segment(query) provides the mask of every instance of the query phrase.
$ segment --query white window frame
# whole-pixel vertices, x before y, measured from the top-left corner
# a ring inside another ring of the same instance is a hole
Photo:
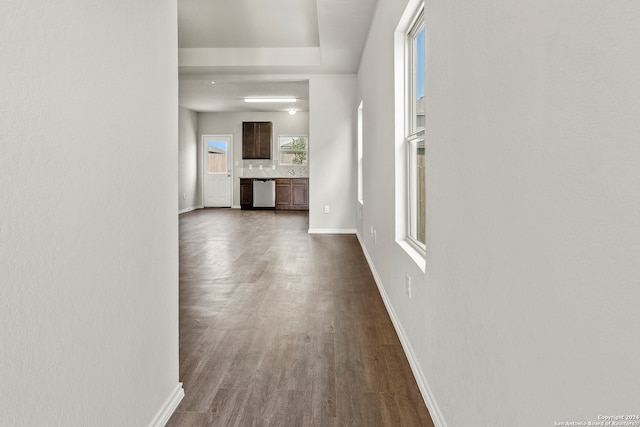
[[[363,101],[361,101],[358,108],[357,113],[357,147],[358,169],[358,191],[357,198],[358,196],[358,201],[362,206],[364,203],[364,192],[363,169],[364,166],[363,161],[363,122],[364,118]]]
[[[417,12],[406,34],[404,58],[405,76],[405,136],[404,141],[406,148],[406,169],[407,215],[406,240],[422,257],[426,257],[426,244],[418,240],[417,236],[418,230],[418,208],[415,204],[417,197],[417,174],[416,166],[417,160],[413,157],[417,146],[421,140],[424,147],[425,142],[425,128],[418,129],[416,121],[416,90],[415,83],[416,79],[415,72],[417,67],[415,63],[416,53],[414,49],[414,41],[421,30],[425,27],[424,12],[424,5],[422,5]]]

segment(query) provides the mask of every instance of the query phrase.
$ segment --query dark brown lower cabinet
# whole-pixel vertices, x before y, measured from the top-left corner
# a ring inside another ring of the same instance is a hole
[[[309,206],[308,197],[308,178],[278,178],[276,181],[276,209],[283,210],[308,210]]]
[[[292,180],[292,209],[299,209],[308,210],[309,206],[308,195],[308,179],[297,178]]]
[[[253,179],[249,178],[240,178],[240,201],[241,209],[251,209],[253,205]]]

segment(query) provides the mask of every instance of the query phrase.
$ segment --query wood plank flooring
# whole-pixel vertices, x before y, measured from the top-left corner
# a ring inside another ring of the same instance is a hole
[[[433,426],[432,422],[356,237],[352,235],[308,235],[308,212],[247,211],[224,209],[203,209],[180,215],[180,376],[186,395],[166,426]]]

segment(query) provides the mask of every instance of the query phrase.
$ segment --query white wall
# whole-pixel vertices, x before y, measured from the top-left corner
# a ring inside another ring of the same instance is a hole
[[[34,1],[0,3],[0,51],[2,55],[0,89],[0,239],[0,412],[3,426],[147,426],[163,409],[170,410],[167,399],[179,399],[178,366],[178,321],[177,134],[177,38],[175,1]]]
[[[356,211],[354,201],[357,195],[356,184],[357,158],[353,149],[355,143],[356,113],[355,97],[356,93],[356,77],[351,75],[342,76],[319,76],[311,78],[309,86],[310,104],[310,158],[309,181],[310,202],[309,211],[309,228],[311,233],[354,233],[356,226]],[[329,206],[330,213],[324,214],[324,206]]]
[[[179,144],[178,153],[179,157],[178,176],[178,190],[179,210],[182,212],[202,206],[201,179],[199,175],[198,158],[199,143],[200,139],[198,132],[198,113],[183,107],[179,107]]]
[[[239,178],[243,176],[242,141],[242,121],[269,121],[273,123],[273,136],[272,159],[277,159],[277,139],[279,135],[294,135],[298,134],[309,135],[309,112],[299,112],[293,116],[285,112],[229,112],[227,113],[199,113],[198,127],[199,131],[199,138],[204,134],[232,134],[234,143],[233,157],[234,161],[233,186],[233,206],[239,207]],[[310,149],[315,143],[310,136],[309,143]],[[198,159],[201,159],[201,150],[198,150]],[[313,161],[309,154],[309,162]],[[198,160],[198,165],[202,164]]]
[[[380,0],[358,77],[359,93],[365,104],[365,202],[361,238],[397,320],[424,391],[429,392],[437,426],[550,426],[556,421],[597,421],[598,415],[639,414],[640,337],[640,196],[640,146],[637,139],[640,132],[640,52],[637,41],[640,24],[640,3],[631,1],[601,2],[566,0],[559,2],[458,1],[427,2],[427,249],[427,272],[423,275],[394,240],[393,103],[393,33],[404,5],[391,0]],[[413,276],[413,298],[409,300],[404,291],[406,272]],[[367,232],[371,224],[378,228],[376,244]]]

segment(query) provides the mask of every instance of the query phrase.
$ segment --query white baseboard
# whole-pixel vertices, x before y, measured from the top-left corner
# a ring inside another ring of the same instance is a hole
[[[359,242],[369,266],[385,306],[400,340],[404,351],[425,403],[428,409],[435,426],[438,427],[448,427],[436,402],[430,387],[419,364],[416,361],[412,347],[390,301],[377,271],[359,233],[355,233]]]
[[[204,207],[202,206],[193,206],[195,207],[191,207],[180,210],[179,211],[178,213],[181,214],[192,211],[197,209],[201,209]]]
[[[182,383],[178,383],[173,391],[158,412],[149,425],[149,427],[164,427],[185,395]]]
[[[232,206],[232,209],[241,209],[241,206],[239,205],[236,205]]]
[[[312,228],[308,229],[308,234],[356,234],[356,230],[354,229],[310,229]]]

